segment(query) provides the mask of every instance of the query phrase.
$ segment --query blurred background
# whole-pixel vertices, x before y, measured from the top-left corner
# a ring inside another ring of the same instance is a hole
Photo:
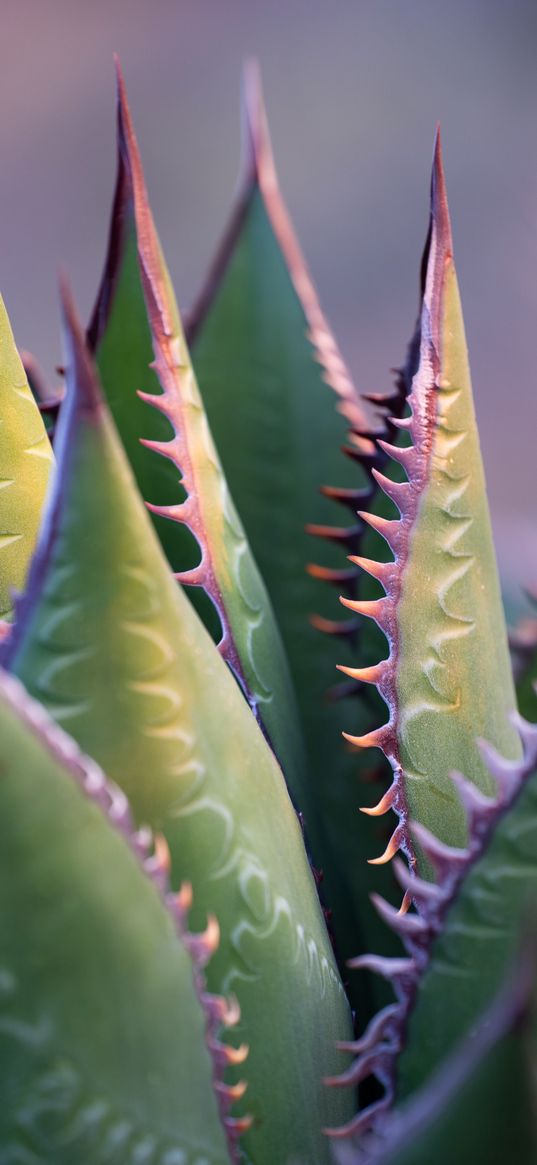
[[[239,155],[238,99],[241,61],[254,53],[260,60],[280,182],[324,306],[360,390],[381,391],[390,387],[389,368],[401,360],[415,318],[419,260],[426,230],[430,162],[435,121],[441,121],[457,263],[468,335],[476,401],[497,540],[505,579],[513,595],[515,580],[537,583],[537,377],[533,352],[537,327],[537,195],[536,106],[537,4],[531,0],[209,0],[0,0],[0,284],[20,347],[32,349],[52,383],[60,354],[56,285],[60,265],[69,272],[84,319],[88,318],[103,263],[115,171],[113,50],[120,53],[157,224],[182,308],[192,303],[227,216],[235,184]]]

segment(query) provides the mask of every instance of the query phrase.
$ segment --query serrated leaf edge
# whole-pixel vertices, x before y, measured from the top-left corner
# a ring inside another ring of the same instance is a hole
[[[416,912],[406,913],[397,910],[379,896],[372,894],[372,900],[379,914],[402,940],[407,955],[398,959],[385,959],[373,954],[366,954],[350,961],[349,967],[367,969],[387,979],[393,987],[396,1000],[375,1016],[360,1039],[345,1046],[345,1050],[354,1052],[357,1058],[346,1073],[329,1081],[334,1086],[355,1085],[372,1074],[385,1089],[382,1098],[361,1112],[347,1126],[330,1131],[333,1136],[344,1138],[378,1128],[395,1097],[396,1060],[404,1044],[407,1021],[413,1006],[418,985],[428,964],[434,940],[442,931],[446,914],[457,896],[463,880],[487,847],[501,818],[509,811],[537,766],[537,728],[513,713],[510,719],[522,738],[523,752],[522,760],[507,760],[486,742],[479,741],[480,752],[497,784],[496,796],[490,798],[482,793],[459,772],[450,774],[466,814],[469,839],[465,848],[457,849],[445,845],[419,823],[411,823],[411,830],[436,874],[436,881],[425,881],[409,871],[402,861],[396,860],[394,870],[405,893],[416,908]]]

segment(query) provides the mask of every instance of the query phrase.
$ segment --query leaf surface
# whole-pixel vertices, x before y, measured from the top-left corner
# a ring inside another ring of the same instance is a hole
[[[335,1114],[352,1112],[352,1094],[325,1088],[323,1078],[346,1060],[334,1043],[350,1035],[349,1010],[336,968],[296,817],[279,767],[232,675],[170,572],[140,498],[95,377],[93,366],[68,302],[67,306],[68,392],[57,435],[59,471],[48,527],[44,531],[9,649],[10,665],[54,715],[126,791],[137,820],[165,834],[170,850],[173,886],[190,880],[194,891],[193,921],[213,911],[221,924],[221,944],[206,972],[210,989],[236,994],[241,1007],[240,1035],[250,1047],[247,1100],[238,1102],[238,1111],[253,1115],[254,1124],[245,1137],[246,1150],[257,1163],[287,1162],[304,1151],[312,1162],[328,1162],[330,1149],[319,1128]]]
[[[0,917],[0,1139],[2,1160],[55,1165],[132,1165],[143,1160],[200,1162],[222,1165],[230,1159],[213,1084],[213,1072],[221,1076],[205,1039],[210,1005],[226,1014],[223,1000],[202,997],[203,974],[186,945],[191,941],[180,900],[163,899],[167,879],[132,824],[126,798],[26,694],[14,679],[0,673]],[[209,1030],[217,1038],[213,1018]]]
[[[12,591],[23,589],[30,560],[34,550],[53,459],[50,444],[15,344],[4,303],[0,296],[0,618],[4,619],[10,616],[12,609]]]
[[[515,954],[518,937],[537,887],[537,728],[525,725],[525,756],[523,762],[507,762],[487,749],[484,755],[503,795],[498,809],[492,802],[474,806],[470,820],[470,831],[472,838],[470,868],[459,887],[459,878],[449,891],[435,926],[436,935],[424,973],[418,981],[414,1003],[408,1024],[408,1039],[397,1065],[399,1095],[406,1096],[420,1086],[458,1041],[471,1032],[481,1009],[491,1003]]]

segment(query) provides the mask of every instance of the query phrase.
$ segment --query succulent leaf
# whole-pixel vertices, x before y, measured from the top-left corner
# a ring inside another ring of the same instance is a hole
[[[448,773],[456,766],[485,793],[493,792],[493,783],[474,740],[480,734],[508,755],[517,756],[518,738],[507,717],[514,706],[514,694],[470,382],[463,322],[453,259],[453,250],[439,136],[436,141],[432,179],[430,227],[425,257],[419,360],[408,401],[410,415],[403,423],[411,444],[403,447],[379,441],[380,446],[404,469],[406,481],[396,485],[376,474],[377,482],[399,510],[400,518],[388,520],[367,512],[363,517],[389,545],[393,560],[382,579],[385,596],[370,606],[351,602],[345,605],[374,619],[388,639],[389,657],[382,662],[377,686],[389,710],[388,723],[362,737],[348,736],[359,747],[379,746],[391,762],[394,774],[391,795],[384,803],[391,803],[400,819],[390,852],[403,848],[412,861],[409,816],[434,832],[444,844],[457,847],[466,843],[464,811]],[[421,853],[421,872],[428,870]]]
[[[206,972],[210,990],[236,994],[241,1006],[240,1036],[249,1044],[248,1096],[236,1106],[255,1120],[243,1143],[258,1165],[287,1161],[305,1151],[312,1162],[327,1162],[330,1154],[319,1124],[331,1124],[334,1111],[351,1116],[352,1096],[334,1095],[321,1081],[346,1062],[334,1043],[350,1035],[349,1010],[336,968],[296,817],[279,767],[235,681],[167,565],[135,485],[71,307],[66,300],[67,393],[57,433],[58,475],[49,513],[8,649],[9,664],[54,715],[126,791],[137,820],[163,833],[170,849],[172,885],[192,881],[194,896],[193,920],[214,911],[221,927],[221,944]]]
[[[152,218],[141,163],[122,77],[118,66],[118,172],[106,266],[89,333],[101,381],[142,494],[152,512],[154,524],[173,571],[190,591],[203,589],[210,601],[204,613],[214,625],[216,607],[220,652],[235,673],[281,762],[295,801],[304,809],[307,798],[304,749],[300,736],[296,703],[284,650],[268,598],[232,500],[211,436],[185,341],[173,290]]]
[[[503,1165],[508,1161],[518,1161],[533,1165],[537,1160],[537,1133],[535,1123],[535,1101],[528,1069],[528,1054],[534,1048],[535,1034],[530,1004],[534,991],[535,969],[534,960],[525,960],[504,986],[499,996],[480,1018],[471,1035],[459,1045],[449,1059],[409,1104],[394,1113],[377,1136],[363,1142],[357,1151],[346,1147],[337,1156],[340,1165],[436,1165],[472,1165],[476,1161],[486,1161],[491,1165]]]
[[[71,1165],[75,1160],[99,1164],[148,1160],[222,1163],[236,1160],[233,1117],[226,1138],[219,1110],[225,1115],[232,1100],[224,1087],[219,1029],[222,1020],[233,1021],[233,1008],[205,991],[203,972],[204,936],[191,935],[187,927],[186,895],[167,894],[167,875],[149,849],[151,834],[135,833],[126,798],[28,696],[18,681],[0,672],[0,860],[1,864],[0,1085],[0,1142],[2,1159]]]
[[[405,1096],[421,1084],[460,1039],[470,1032],[482,1007],[490,1004],[516,951],[517,938],[527,912],[528,901],[537,886],[537,727],[522,723],[525,752],[522,762],[507,761],[488,746],[482,746],[483,757],[499,787],[495,801],[477,800],[468,785],[455,778],[468,807],[470,840],[466,860],[452,879],[440,876],[441,897],[436,911],[425,915],[430,931],[422,974],[417,983],[412,1009],[407,1025],[408,1039],[397,1065],[398,1095]]]
[[[0,296],[0,610],[0,618],[4,619],[10,616],[12,609],[12,591],[23,589],[30,560],[34,549],[53,459],[50,444],[16,347],[4,303]]]
[[[305,805],[307,831],[316,865],[322,868],[338,953],[343,961],[361,946],[386,944],[386,954],[394,950],[370,906],[369,893],[374,884],[390,897],[395,890],[389,870],[372,872],[361,858],[383,850],[385,826],[360,818],[358,804],[375,796],[375,784],[385,782],[389,766],[372,753],[360,762],[345,748],[334,754],[342,730],[352,724],[356,732],[365,732],[382,714],[383,702],[352,680],[332,692],[343,643],[353,643],[357,620],[341,619],[335,587],[347,586],[352,594],[357,570],[348,564],[347,555],[358,552],[362,524],[355,516],[367,479],[350,459],[341,455],[341,445],[348,445],[350,454],[373,449],[371,441],[358,439],[354,431],[365,427],[364,410],[323,313],[279,189],[257,68],[253,62],[245,70],[243,101],[243,150],[242,173],[234,208],[207,282],[191,314],[186,330],[205,406],[230,486],[274,607],[291,666],[308,753],[310,778],[316,811]],[[322,564],[303,570],[316,548],[311,535],[322,536],[325,547]],[[363,1019],[369,1010],[363,983],[359,998],[352,998]],[[361,776],[374,787],[360,790]]]
[[[416,911],[400,913],[378,896],[374,901],[381,917],[400,936],[406,951],[406,958],[387,960],[374,955],[359,956],[351,965],[368,968],[391,983],[396,999],[376,1015],[361,1038],[352,1045],[357,1059],[334,1084],[344,1087],[374,1075],[382,1086],[385,1094],[373,1105],[368,1106],[338,1135],[378,1129],[394,1100],[423,1085],[457,1043],[465,1037],[484,1006],[495,997],[515,951],[533,871],[518,843],[536,823],[537,728],[517,720],[524,744],[524,757],[518,761],[506,760],[483,742],[481,754],[497,787],[495,797],[484,796],[458,772],[450,775],[467,817],[469,840],[465,848],[448,847],[419,823],[413,824],[413,833],[437,879],[429,881],[412,874],[401,860],[395,862],[396,875]]]

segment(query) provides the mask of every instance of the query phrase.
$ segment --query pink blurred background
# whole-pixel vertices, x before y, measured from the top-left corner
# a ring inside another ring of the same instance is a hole
[[[55,279],[60,265],[69,271],[84,318],[89,315],[103,260],[115,168],[112,51],[120,52],[155,215],[182,308],[190,306],[230,207],[239,157],[238,91],[241,62],[248,54],[259,56],[281,184],[326,310],[361,390],[377,392],[390,386],[389,367],[401,360],[415,315],[418,265],[426,227],[429,169],[435,120],[441,120],[457,260],[473,371],[475,395],[498,545],[506,582],[537,580],[537,381],[533,351],[537,326],[537,194],[536,107],[537,4],[531,0],[225,0],[0,0],[0,284],[20,346],[32,349],[49,377],[61,357]]]

